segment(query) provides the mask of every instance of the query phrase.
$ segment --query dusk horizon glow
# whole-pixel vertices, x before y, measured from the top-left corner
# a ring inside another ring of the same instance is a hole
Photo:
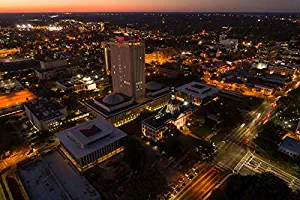
[[[91,0],[87,1],[69,0],[52,0],[50,3],[39,0],[1,0],[0,5],[0,12],[3,13],[30,12],[300,12],[300,1],[296,0],[262,0],[258,3],[254,2],[251,0],[202,0],[198,1],[192,0],[167,0],[163,1],[157,0],[148,1],[130,0],[126,0],[120,1],[116,0],[112,0],[108,2],[103,0]]]

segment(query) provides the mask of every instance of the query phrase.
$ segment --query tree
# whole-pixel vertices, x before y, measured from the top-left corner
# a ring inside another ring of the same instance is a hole
[[[158,169],[156,165],[155,165],[150,168],[145,169],[142,174],[139,175],[132,178],[132,179],[128,184],[122,198],[121,199],[141,200],[141,199],[145,200],[149,200],[158,199],[157,196],[158,195],[165,191],[167,186],[167,182],[165,178],[161,172]]]
[[[139,140],[133,137],[129,137],[125,145],[124,159],[134,171],[140,171],[143,165],[145,156],[145,151],[141,144],[140,144]]]
[[[294,200],[298,199],[297,194],[299,192],[293,192],[283,180],[271,173],[263,173],[261,174],[244,176],[237,174],[230,177],[227,180],[221,187],[213,191],[212,195],[209,198],[209,200],[270,200],[268,199],[276,200]]]

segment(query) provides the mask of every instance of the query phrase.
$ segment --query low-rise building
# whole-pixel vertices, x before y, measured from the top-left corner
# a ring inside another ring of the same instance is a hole
[[[203,100],[212,99],[217,96],[218,92],[219,94],[220,89],[201,83],[195,81],[176,88],[176,96],[178,100],[184,101],[188,101],[193,103],[194,104],[199,106],[203,101]]]
[[[166,77],[172,78],[176,78],[182,76],[190,76],[192,73],[189,67],[185,65],[178,65],[170,63],[162,65],[159,66],[156,66],[158,70],[158,72],[162,75]]]
[[[79,125],[58,133],[56,133],[56,136],[59,140],[61,145],[60,147],[61,151],[65,154],[75,167],[80,171],[84,171],[109,158],[123,151],[126,138],[127,134],[115,127],[107,121],[101,118],[96,118],[96,119],[83,123]]]
[[[295,158],[299,156],[300,154],[300,141],[290,137],[286,137],[280,144],[278,150],[279,151],[285,154],[286,154],[291,157]]]
[[[196,111],[198,107],[195,105],[191,103],[185,102],[181,102],[175,99],[174,95],[171,100],[169,102],[159,113],[159,114],[154,117],[150,117],[142,121],[142,132],[144,136],[153,141],[156,142],[162,139],[163,138],[163,134],[167,129],[167,124],[171,123],[177,127],[179,129],[185,125],[188,118],[192,115],[194,111]]]
[[[219,68],[225,65],[225,63],[223,62],[212,62],[210,63],[205,63],[202,65],[201,66],[203,70],[210,71],[214,71]]]
[[[37,160],[19,168],[16,174],[22,184],[27,197],[26,199],[35,200],[73,200],[77,199],[84,200],[102,200],[101,196],[94,187],[90,184],[86,178],[79,173],[59,151],[53,151],[40,156],[41,160]]]
[[[1,80],[0,83],[0,93],[3,93],[4,90],[9,91],[9,92],[21,89],[23,87],[22,84],[15,79],[10,79],[6,80]]]
[[[236,50],[238,46],[238,39],[233,39],[226,37],[228,36],[223,34],[219,36],[219,40],[220,44],[221,44],[227,47],[234,47]]]
[[[160,109],[166,105],[169,100],[171,96],[171,89],[160,84],[155,82],[151,82],[146,85],[146,96],[143,100],[138,102],[131,98],[121,93],[110,94],[102,98],[97,98],[93,100],[86,102],[85,104],[91,113],[93,115],[97,117],[101,117],[112,123],[114,125],[118,127],[131,121],[138,117],[145,109],[151,112]]]
[[[83,78],[79,75],[69,79],[65,79],[56,81],[56,84],[59,89],[66,91],[71,89],[82,90],[94,90],[98,88],[98,87],[102,85],[107,84],[108,81],[107,78],[99,78],[97,75],[92,77],[83,77]]]
[[[36,75],[39,80],[49,80],[55,77],[62,78],[69,76],[73,74],[77,71],[77,67],[59,67],[55,68],[51,68],[41,69],[36,69],[35,72]]]
[[[52,131],[56,129],[60,126],[60,122],[59,121],[63,119],[67,114],[67,110],[66,107],[54,100],[37,99],[30,102],[26,102],[24,105],[25,112],[27,116],[30,121],[35,127],[41,131]]]
[[[146,118],[148,119],[143,120],[141,124],[142,126],[142,131],[143,135],[149,139],[150,139],[155,142],[159,141],[159,140],[163,139],[163,134],[167,129],[166,124],[167,124],[171,121],[173,117],[171,113],[166,113],[164,114],[160,114],[154,117]]]
[[[274,74],[279,74],[283,75],[292,76],[298,72],[299,68],[300,67],[295,66],[283,65],[271,65],[269,66],[270,74],[276,73]]]
[[[63,59],[59,60],[52,60],[40,61],[41,68],[44,69],[58,68],[59,67],[67,66],[67,60]]]

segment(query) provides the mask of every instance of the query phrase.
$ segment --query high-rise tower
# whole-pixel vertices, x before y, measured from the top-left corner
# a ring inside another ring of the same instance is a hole
[[[113,93],[122,93],[128,96],[137,99],[145,97],[145,45],[141,41],[127,37],[116,37],[116,40],[109,43],[110,50],[111,68],[111,73],[113,85]]]

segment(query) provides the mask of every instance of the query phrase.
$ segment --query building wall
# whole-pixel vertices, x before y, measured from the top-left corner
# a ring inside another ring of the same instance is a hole
[[[54,77],[62,77],[62,78],[67,75],[71,75],[75,73],[77,69],[76,67],[72,68],[74,67],[67,67],[65,68],[53,69],[53,70],[45,72],[40,72],[36,70],[35,69],[35,73],[39,80],[49,80],[53,78]]]
[[[26,105],[25,103],[24,107],[26,115],[30,121],[37,129],[42,130],[43,130],[43,128],[42,124],[33,114],[26,106]]]
[[[151,127],[146,125],[147,124],[142,124],[142,131],[143,135],[149,139],[150,139],[155,142],[156,142],[162,139],[163,137],[163,133],[165,129],[165,127],[163,127],[159,129],[155,129]]]
[[[106,70],[106,74],[109,75],[111,74],[111,63],[110,54],[110,50],[109,46],[105,46],[104,50],[105,56],[105,62]]]
[[[295,157],[299,156],[299,154],[295,152],[294,152],[282,147],[279,147],[278,150],[283,153],[291,157]]]
[[[147,110],[153,112],[151,111],[155,111],[159,109],[160,109],[166,105],[167,105],[168,102],[171,98],[171,94],[167,94],[167,95],[160,97],[156,99],[154,99],[150,102],[147,104],[146,108]]]
[[[159,109],[160,109],[167,104],[170,99],[171,94],[167,94],[167,95],[161,97],[153,100],[147,104],[143,104],[139,106],[132,108],[132,109],[121,112],[120,113],[113,116],[109,117],[104,116],[96,110],[89,106],[87,106],[87,107],[93,117],[101,117],[106,120],[113,124],[113,125],[117,127],[125,124],[132,121],[138,117],[143,111],[147,110],[151,112],[155,111]]]
[[[40,61],[41,68],[43,69],[47,69],[60,67],[68,65],[67,64],[67,60],[55,60],[53,61]]]
[[[271,72],[278,74],[287,75],[293,75],[295,74],[297,70],[295,69],[291,69],[284,67],[274,66],[270,66],[269,68]]]
[[[59,125],[58,120],[60,120],[66,116],[67,114],[67,110],[68,109],[64,108],[60,110],[59,111],[64,115],[54,118],[52,118],[48,120],[38,120],[35,116],[26,106],[26,104],[25,103],[24,107],[26,115],[31,122],[35,127],[41,131],[48,131],[48,130],[52,131],[58,128],[60,124]]]
[[[129,44],[117,43],[110,43],[110,51],[111,69],[111,73],[113,85],[113,89],[114,93],[122,93],[130,97],[139,98],[144,97],[145,93],[145,48],[144,44],[138,43],[137,44],[133,43]]]
[[[125,142],[125,138],[120,138],[122,139],[113,142],[85,156],[81,158],[75,159],[81,167],[84,167],[90,164],[95,163],[101,158],[118,149],[119,148],[124,146]]]
[[[201,98],[197,97],[198,96],[194,96],[190,94],[179,91],[177,91],[176,94],[177,99],[183,101],[189,101],[196,105],[200,106],[202,101]]]

